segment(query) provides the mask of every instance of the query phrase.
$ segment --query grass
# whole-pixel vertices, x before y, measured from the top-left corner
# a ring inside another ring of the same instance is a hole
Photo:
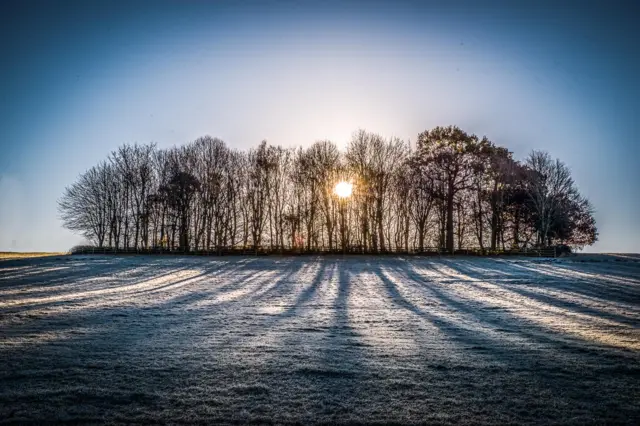
[[[8,260],[23,259],[44,257],[55,256],[61,256],[68,255],[68,253],[62,252],[0,252],[0,260]]]
[[[227,424],[638,424],[640,405],[640,262],[576,262],[571,260],[387,257],[324,257],[216,258],[129,256],[70,256],[8,261],[0,263],[0,423]]]

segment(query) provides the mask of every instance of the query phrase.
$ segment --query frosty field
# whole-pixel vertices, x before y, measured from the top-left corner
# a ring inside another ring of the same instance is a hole
[[[0,422],[159,423],[428,423],[445,424],[640,423],[640,259],[619,257],[608,261],[392,257],[226,257],[222,258],[67,256],[0,261]]]

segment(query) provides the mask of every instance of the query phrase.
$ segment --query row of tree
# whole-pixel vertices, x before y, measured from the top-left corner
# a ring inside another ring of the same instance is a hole
[[[452,252],[457,248],[476,248],[494,250],[561,244],[582,247],[597,241],[597,231],[590,204],[578,191],[565,164],[543,152],[534,151],[522,162],[516,161],[507,149],[452,126],[435,128],[419,134],[415,148],[396,138],[385,139],[379,135],[362,130],[355,132],[345,151],[341,152],[332,141],[319,141],[306,148],[284,148],[262,142],[257,148],[241,151],[230,148],[221,140],[207,136],[181,147],[159,149],[154,145],[124,145],[65,189],[59,207],[64,226],[80,233],[100,247],[148,249],[213,250],[224,248],[245,248],[294,249],[302,251],[352,249],[368,252],[403,251],[422,251],[431,246]],[[353,183],[353,195],[341,198],[333,190],[340,181]]]

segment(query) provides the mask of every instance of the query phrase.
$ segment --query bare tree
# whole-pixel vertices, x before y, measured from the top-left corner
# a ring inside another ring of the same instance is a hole
[[[319,201],[319,210],[323,213],[325,232],[329,249],[333,250],[336,227],[337,205],[336,200],[333,194],[334,186],[339,181],[340,165],[340,154],[337,147],[332,141],[317,141],[309,148],[309,164],[315,179],[314,189],[318,191],[317,198]]]
[[[524,164],[515,161],[509,151],[454,127],[438,127],[419,134],[417,150],[412,153],[403,141],[360,130],[354,133],[344,154],[332,141],[317,141],[307,148],[290,149],[263,143],[247,152],[229,149],[222,140],[206,136],[184,146],[160,150],[153,144],[121,146],[103,162],[79,176],[78,180],[66,189],[59,203],[59,210],[66,227],[85,236],[97,245],[121,249],[218,250],[240,247],[258,249],[311,251],[325,248],[371,252],[425,250],[429,243],[452,252],[456,248],[485,248],[485,235],[490,235],[491,250],[516,248],[535,240],[538,245],[565,244],[581,247],[597,240],[597,231],[591,205],[579,193],[566,166],[543,152],[533,152]],[[335,184],[344,180],[354,184],[352,197],[340,198],[334,192]]]
[[[90,169],[79,177],[77,182],[66,188],[62,197],[59,201],[59,210],[65,227],[71,230],[81,232],[84,237],[93,242],[99,247],[103,247],[108,226],[109,218],[107,214],[106,187],[108,183],[108,170],[106,165],[104,163]]]
[[[454,212],[455,198],[459,193],[472,187],[473,178],[478,172],[478,168],[482,166],[479,154],[488,143],[485,138],[481,141],[474,135],[470,135],[455,126],[444,127],[437,127],[418,135],[418,157],[423,166],[432,168],[433,172],[438,176],[442,186],[446,209],[446,242],[445,247],[448,252],[454,252]]]
[[[525,163],[534,173],[529,183],[528,194],[536,214],[537,242],[540,245],[550,244],[550,229],[559,218],[562,208],[568,200],[575,199],[578,195],[568,168],[559,160],[553,160],[548,153],[540,151],[532,151]]]

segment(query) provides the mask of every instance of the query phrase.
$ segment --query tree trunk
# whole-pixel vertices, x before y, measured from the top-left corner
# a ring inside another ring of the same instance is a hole
[[[482,202],[481,191],[478,187],[478,217],[477,221],[478,231],[478,240],[480,248],[484,253],[484,243],[483,220],[483,215]]]
[[[495,184],[491,196],[491,207],[492,211],[491,226],[491,250],[496,250],[497,246],[498,238],[497,233],[498,223],[497,200],[497,184]]]
[[[447,197],[447,201],[446,230],[446,249],[448,253],[453,254],[454,250],[454,225],[453,221],[454,211],[454,201],[453,182],[449,182],[448,189]]]
[[[376,213],[376,219],[378,226],[379,241],[380,251],[384,252],[386,248],[385,245],[384,231],[383,222],[383,213],[382,208],[383,208],[381,199],[377,200]]]
[[[514,244],[519,248],[519,212],[517,208],[514,214],[514,231],[513,236],[514,240]]]

